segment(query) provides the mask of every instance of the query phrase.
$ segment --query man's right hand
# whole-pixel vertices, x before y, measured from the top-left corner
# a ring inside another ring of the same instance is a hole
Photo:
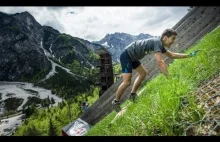
[[[201,50],[196,50],[196,51],[189,53],[189,57],[193,57],[197,55],[196,54]]]

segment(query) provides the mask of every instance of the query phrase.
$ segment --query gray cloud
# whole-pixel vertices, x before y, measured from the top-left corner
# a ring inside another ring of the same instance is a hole
[[[178,8],[174,7],[170,7],[168,8],[161,8],[160,11],[156,11],[154,15],[151,17],[145,19],[147,19],[146,22],[144,22],[143,26],[149,26],[149,27],[151,26],[160,24],[164,22],[169,22],[170,19],[170,21],[173,20],[178,19],[179,15],[184,15],[182,14],[186,12],[186,8],[182,7],[184,8],[180,7]]]
[[[88,17],[87,20],[87,22],[92,23],[93,22],[95,22],[100,19],[96,16],[91,16],[93,17]]]
[[[75,12],[73,11],[69,12],[65,13],[67,14],[75,14]]]
[[[87,34],[83,36],[86,38],[84,39],[91,39],[89,40],[94,41],[98,38],[100,37],[98,37],[94,34]]]
[[[147,19],[143,26],[148,26],[157,25],[161,23],[163,21],[167,19],[168,18],[163,16],[159,16],[155,18],[151,18]]]
[[[47,21],[47,23],[46,21],[44,25],[46,26],[50,26],[62,33],[63,31],[64,33],[65,29],[63,25],[58,21],[57,22],[51,21]]]
[[[0,7],[0,11],[2,11],[11,14],[27,11],[42,25],[46,25],[50,26],[59,31],[63,33],[69,34],[76,37],[83,38],[90,41],[95,40],[99,40],[109,33],[119,32],[123,32],[131,34],[146,33],[151,34],[158,35],[166,28],[170,28],[182,18],[187,12],[187,7],[75,7],[77,6],[69,7],[61,6],[39,7],[28,7]]]
[[[66,9],[68,7],[55,6],[49,6],[51,7],[46,7],[47,10],[54,11],[60,11]]]

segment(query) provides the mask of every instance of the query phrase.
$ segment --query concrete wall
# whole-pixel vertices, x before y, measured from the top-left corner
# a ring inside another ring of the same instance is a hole
[[[195,7],[190,11],[173,27],[172,28],[176,30],[178,33],[178,35],[175,42],[171,48],[170,50],[174,52],[182,52],[200,39],[206,34],[211,31],[215,28],[220,25],[220,7]],[[121,83],[122,82],[122,78],[121,78],[116,82],[91,106],[88,111],[80,116],[81,119],[92,125],[93,125],[99,121],[107,115],[112,111],[112,107],[111,102],[115,97],[115,94],[118,87]],[[147,81],[153,78],[160,72],[158,67],[156,65],[152,54],[148,56],[145,56],[145,58],[141,60],[142,63],[146,69],[148,69],[149,73],[147,77],[146,76],[145,81]],[[123,103],[127,98],[130,93],[131,89],[132,86],[134,81],[137,76],[137,74],[134,70],[132,79],[132,83],[129,88],[126,89],[121,99]],[[171,63],[172,61],[173,60],[164,56],[164,58],[167,64]],[[174,47],[174,46],[177,42],[179,44],[179,48]]]

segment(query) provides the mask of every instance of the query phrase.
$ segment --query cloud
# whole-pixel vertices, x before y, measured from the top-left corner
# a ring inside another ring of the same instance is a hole
[[[94,34],[86,34],[83,36],[87,39],[97,39],[98,37]]]
[[[46,7],[47,10],[54,11],[61,11],[65,9],[66,9],[66,7],[56,6],[49,6],[51,7]]]
[[[12,14],[20,12],[27,11],[34,16],[34,17],[41,25],[45,25],[50,26],[56,29],[62,33],[73,35],[71,36],[82,38],[90,41],[94,41],[101,40],[106,34],[110,34],[116,32],[122,32],[136,35],[140,33],[147,33],[153,35],[160,35],[164,29],[173,27],[188,11],[187,10],[188,7],[129,7],[112,7],[108,6],[102,7],[75,7],[77,6],[69,7],[61,7],[57,6],[49,7],[28,7],[0,7],[0,11]]]
[[[55,29],[59,29],[59,31],[64,31],[65,30],[64,26],[59,22],[61,21],[56,20],[56,22],[52,21],[48,20],[50,21],[45,22],[45,24],[44,25],[53,27]]]

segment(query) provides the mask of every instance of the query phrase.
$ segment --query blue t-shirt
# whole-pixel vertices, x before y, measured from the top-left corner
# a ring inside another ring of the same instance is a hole
[[[132,61],[136,61],[142,59],[146,54],[150,54],[152,52],[157,53],[155,52],[160,52],[165,53],[167,50],[163,47],[162,42],[160,39],[161,38],[148,38],[150,39],[139,40],[134,42],[130,44],[125,48],[128,52],[129,56],[131,57]]]

